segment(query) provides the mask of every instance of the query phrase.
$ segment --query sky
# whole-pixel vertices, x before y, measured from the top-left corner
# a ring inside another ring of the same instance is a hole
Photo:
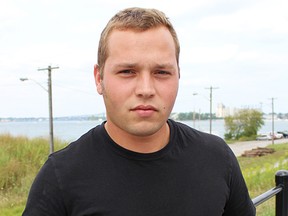
[[[173,112],[210,112],[210,87],[212,87],[212,112],[216,112],[217,106],[221,103],[230,108],[260,108],[266,113],[272,112],[272,97],[274,102],[274,112],[279,113],[288,113],[288,0],[169,0],[132,0],[105,1],[89,0],[0,0],[0,118],[11,117],[48,117],[47,75],[47,71],[38,71],[49,66],[60,68],[52,71],[53,111],[54,117],[77,115],[92,115],[105,112],[104,104],[101,96],[96,91],[93,74],[93,68],[97,60],[97,50],[100,33],[112,16],[119,11],[127,7],[139,7],[156,8],[163,11],[170,19],[177,31],[181,46],[180,59],[181,78],[178,95]],[[19,78],[29,78],[22,83]]]

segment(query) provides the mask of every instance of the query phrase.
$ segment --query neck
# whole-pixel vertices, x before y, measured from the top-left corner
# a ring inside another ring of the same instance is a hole
[[[105,128],[110,137],[112,138],[114,142],[115,142],[122,147],[128,150],[140,153],[151,153],[156,152],[160,150],[166,146],[168,144],[170,135],[170,130],[169,126],[167,122],[155,133],[151,135],[147,136],[139,136],[131,134],[117,127],[114,127],[107,122],[105,124]]]

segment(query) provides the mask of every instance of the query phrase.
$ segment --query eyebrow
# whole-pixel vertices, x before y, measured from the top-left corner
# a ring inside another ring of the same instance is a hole
[[[137,66],[137,64],[129,63],[118,63],[120,64],[116,64],[115,67],[116,68],[133,68]]]
[[[172,64],[169,63],[165,64],[157,64],[157,68],[174,68],[176,67]]]
[[[116,68],[134,68],[138,66],[138,64],[136,63],[118,63],[120,64],[116,64],[115,67]],[[160,68],[160,69],[164,68],[168,68],[171,69],[176,67],[172,64],[168,63],[160,64],[156,63],[154,67],[155,68]]]

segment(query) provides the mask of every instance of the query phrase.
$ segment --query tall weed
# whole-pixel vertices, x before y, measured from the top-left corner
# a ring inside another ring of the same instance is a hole
[[[48,139],[44,138],[38,138],[30,139],[23,136],[19,136],[15,137],[8,134],[2,134],[0,137],[0,207],[0,215],[3,215],[6,211],[5,216],[10,214],[7,213],[7,208],[12,211],[19,211],[19,208],[23,210],[27,195],[31,185],[37,173],[46,160],[48,156],[49,152],[49,145]],[[56,139],[55,142],[55,150],[65,146],[66,143],[60,141]]]

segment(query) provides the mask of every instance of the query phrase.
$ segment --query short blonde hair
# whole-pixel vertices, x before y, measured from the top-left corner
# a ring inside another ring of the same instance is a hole
[[[179,67],[180,44],[175,30],[173,26],[169,20],[164,13],[156,9],[148,9],[142,8],[135,7],[131,8],[128,8],[121,11],[114,15],[109,21],[106,26],[103,30],[101,34],[98,49],[98,64],[100,71],[100,75],[103,79],[103,69],[109,52],[108,47],[108,40],[109,36],[114,29],[121,30],[125,30],[144,31],[153,28],[161,26],[165,26],[170,32],[174,40],[176,53],[175,53],[178,66]]]

